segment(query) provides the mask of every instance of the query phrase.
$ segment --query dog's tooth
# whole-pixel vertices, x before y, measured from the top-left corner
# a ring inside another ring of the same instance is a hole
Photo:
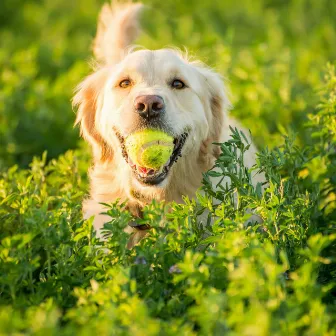
[[[128,157],[128,162],[131,167],[134,168],[136,166],[133,161],[129,158]]]

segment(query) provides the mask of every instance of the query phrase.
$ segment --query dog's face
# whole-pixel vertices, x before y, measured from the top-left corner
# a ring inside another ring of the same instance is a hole
[[[155,52],[143,50],[130,54],[114,69],[106,82],[104,89],[102,109],[97,112],[97,128],[108,143],[112,144],[117,133],[121,145],[129,134],[144,128],[162,129],[174,137],[175,141],[175,151],[162,169],[157,171],[143,169],[143,167],[135,166],[124,151],[125,161],[130,164],[134,176],[140,183],[153,185],[168,181],[170,167],[174,164],[175,155],[182,151],[184,156],[199,146],[201,141],[206,138],[209,128],[209,118],[204,103],[205,98],[202,89],[202,79],[200,73],[170,51],[160,50]]]
[[[81,85],[75,101],[80,107],[77,121],[81,123],[82,132],[85,138],[91,143],[102,160],[112,158],[118,161],[118,166],[122,165],[124,172],[133,186],[140,188],[164,187],[168,185],[176,165],[180,164],[177,159],[179,155],[188,160],[194,161],[196,166],[201,155],[213,155],[204,151],[204,144],[211,142],[219,141],[220,132],[225,119],[225,114],[228,104],[223,84],[217,74],[195,63],[190,63],[173,51],[169,50],[159,50],[155,51],[141,50],[130,53],[118,64],[111,68],[102,69],[89,77]],[[175,148],[171,157],[161,169],[156,171],[137,166],[129,160],[127,153],[124,149],[124,140],[130,134],[144,128],[153,128],[163,130],[174,137]]]

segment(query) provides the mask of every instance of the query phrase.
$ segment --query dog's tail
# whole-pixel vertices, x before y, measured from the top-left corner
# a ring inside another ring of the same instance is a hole
[[[140,30],[139,19],[139,15],[144,6],[140,3],[125,3],[123,4],[114,2],[113,4],[105,4],[102,8],[99,17],[97,31],[93,46],[93,51],[97,61],[107,65],[111,65],[120,61],[124,56],[128,48],[137,37]]]

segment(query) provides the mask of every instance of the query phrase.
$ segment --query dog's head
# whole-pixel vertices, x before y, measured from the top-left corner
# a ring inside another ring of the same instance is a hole
[[[139,189],[154,188],[167,188],[176,170],[187,161],[196,170],[207,168],[216,154],[216,147],[211,144],[220,140],[221,134],[226,118],[226,113],[229,103],[224,85],[219,75],[197,62],[190,62],[178,52],[171,50],[163,49],[154,51],[140,50],[131,52],[119,63],[111,67],[102,68],[91,75],[82,82],[74,99],[74,103],[79,106],[77,121],[81,126],[82,135],[93,147],[95,160],[102,162],[106,161],[115,162],[133,188]],[[146,128],[153,128],[163,130],[174,137],[175,148],[171,158],[160,171],[144,170],[130,162],[127,153],[124,149],[124,140],[130,133]],[[181,159],[177,160],[178,153],[182,155]]]

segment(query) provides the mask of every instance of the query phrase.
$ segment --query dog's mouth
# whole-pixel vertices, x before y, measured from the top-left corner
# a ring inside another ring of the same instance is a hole
[[[115,131],[116,135],[120,142],[123,156],[125,160],[129,165],[138,181],[144,184],[152,185],[156,185],[162,182],[168,175],[171,168],[178,159],[182,154],[182,149],[185,143],[188,136],[188,132],[185,132],[179,136],[174,138],[174,147],[173,151],[171,155],[167,161],[161,168],[157,170],[137,165],[131,160],[127,152],[125,144],[125,139],[116,129]]]

